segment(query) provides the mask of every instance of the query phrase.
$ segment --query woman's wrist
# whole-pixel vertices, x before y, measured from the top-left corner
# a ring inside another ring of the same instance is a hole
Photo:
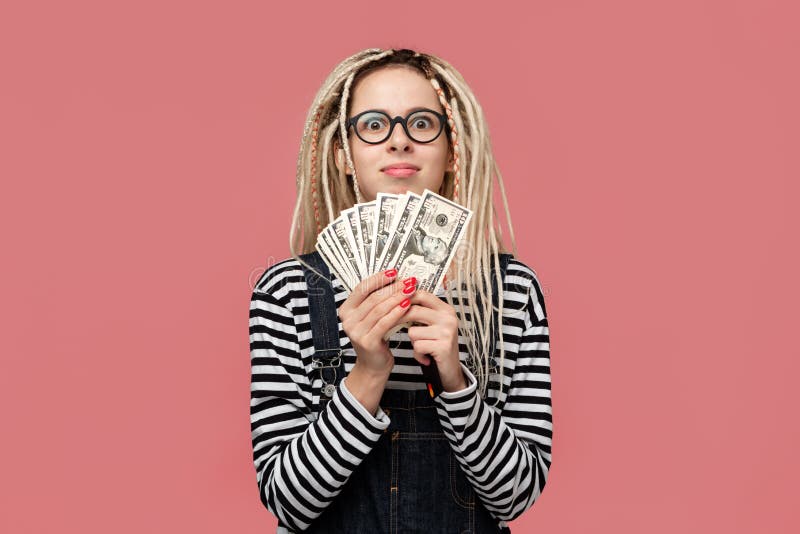
[[[462,369],[461,376],[461,380],[456,382],[453,384],[444,384],[444,382],[442,386],[444,391],[448,392],[448,393],[460,391],[466,389],[468,385],[467,377],[465,375]]]
[[[356,400],[370,412],[375,417],[386,384],[388,381],[391,371],[385,372],[366,369],[357,362],[346,378],[347,388]]]

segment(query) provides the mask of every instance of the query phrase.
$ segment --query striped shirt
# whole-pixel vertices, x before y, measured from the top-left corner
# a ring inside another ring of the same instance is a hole
[[[318,405],[321,381],[318,371],[312,371],[313,344],[305,279],[298,260],[290,258],[269,267],[257,281],[250,302],[249,329],[251,361],[251,392],[250,409],[253,456],[260,498],[264,506],[278,518],[278,534],[304,530],[318,517],[342,490],[352,472],[365,459],[390,423],[390,418],[379,406],[374,417],[348,390],[345,376],[329,402],[330,418],[317,418],[312,408]],[[469,385],[461,391],[439,393],[435,400],[439,420],[452,449],[477,496],[502,527],[531,507],[543,490],[551,462],[552,418],[548,323],[542,291],[535,271],[513,257],[509,262],[503,285],[505,306],[502,323],[505,353],[502,390],[498,389],[500,362],[499,346],[490,364],[495,366],[485,400],[478,392],[476,378],[467,365],[468,353],[465,339],[459,335],[460,359]],[[385,388],[407,390],[427,389],[405,328],[392,336],[389,342],[396,362]],[[355,366],[356,355],[339,319],[339,332],[346,374]],[[350,294],[335,275],[331,274],[337,308]],[[331,449],[340,452],[336,458],[325,453]],[[444,288],[434,294],[445,300]]]

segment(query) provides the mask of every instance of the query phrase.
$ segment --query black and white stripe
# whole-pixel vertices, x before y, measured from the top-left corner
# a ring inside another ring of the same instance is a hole
[[[251,296],[249,326],[251,361],[251,428],[254,463],[261,501],[279,519],[279,533],[304,530],[333,501],[357,466],[365,459],[391,420],[379,406],[375,418],[347,390],[345,377],[326,408],[315,418],[311,408],[318,402],[320,379],[310,368],[313,351],[305,280],[299,262],[290,258],[270,267],[259,279]],[[505,310],[503,320],[505,356],[502,393],[498,389],[499,373],[491,374],[496,386],[488,389],[485,401],[478,395],[475,377],[464,364],[468,357],[465,339],[459,338],[462,364],[470,384],[463,391],[442,393],[435,399],[441,424],[457,458],[483,504],[503,525],[519,516],[535,502],[544,487],[551,462],[552,421],[548,321],[541,287],[534,271],[516,259],[510,260],[504,281]],[[403,329],[389,340],[396,363],[386,388],[407,390],[426,389],[407,334]],[[355,364],[356,355],[339,321],[339,331],[347,374]],[[332,278],[337,307],[350,295],[338,279]],[[499,371],[499,348],[494,359]],[[436,294],[444,298],[442,289]]]

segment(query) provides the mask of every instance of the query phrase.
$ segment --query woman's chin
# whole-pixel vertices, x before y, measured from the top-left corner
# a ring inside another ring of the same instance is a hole
[[[395,184],[394,189],[395,194],[403,194],[411,192],[421,196],[424,191],[424,187],[419,187],[409,183],[398,183],[400,184]]]
[[[401,183],[393,183],[388,185],[381,189],[381,192],[389,194],[393,194],[397,195],[404,194],[409,191],[413,191],[413,188],[409,187],[409,184],[400,182]]]

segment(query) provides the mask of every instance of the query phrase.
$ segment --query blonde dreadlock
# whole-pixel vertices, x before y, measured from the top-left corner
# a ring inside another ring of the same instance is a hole
[[[499,371],[489,366],[493,355],[488,354],[492,335],[492,311],[504,316],[504,304],[498,254],[505,251],[502,231],[492,199],[494,178],[498,183],[506,215],[513,251],[516,256],[516,245],[502,177],[493,156],[483,111],[461,74],[447,62],[435,56],[407,50],[373,48],[360,51],[341,62],[327,78],[317,93],[307,116],[297,162],[297,197],[289,236],[291,256],[311,269],[298,255],[314,251],[318,234],[345,209],[363,201],[349,146],[346,123],[351,87],[367,72],[389,65],[405,65],[420,71],[431,83],[445,111],[448,122],[447,133],[453,156],[453,170],[446,172],[439,193],[469,208],[474,213],[461,249],[454,260],[455,284],[459,305],[455,304],[450,291],[446,292],[447,301],[456,309],[459,321],[459,334],[466,339],[472,361],[469,366],[477,378],[481,396],[486,398],[490,372],[499,372],[501,392],[505,353],[503,345],[502,321],[498,320],[500,359]],[[332,141],[343,148],[350,175],[336,165]],[[491,305],[491,274],[490,265],[494,265],[498,292],[498,308]],[[475,298],[466,298],[466,295],[478,295],[482,304],[479,310]],[[320,168],[317,148],[322,142]],[[467,312],[473,321],[465,321]],[[462,198],[462,186],[467,188]]]

